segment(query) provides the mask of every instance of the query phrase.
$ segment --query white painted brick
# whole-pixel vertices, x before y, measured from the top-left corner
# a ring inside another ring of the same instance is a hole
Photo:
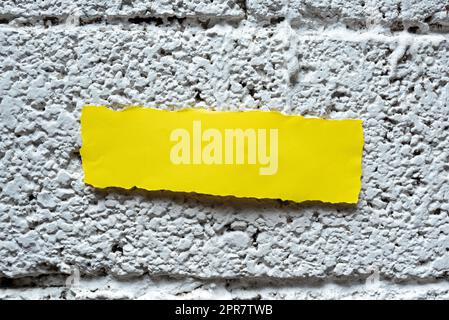
[[[339,29],[310,34],[293,29],[285,22],[264,27],[249,23],[234,27],[221,23],[209,29],[193,22],[182,24],[113,26],[2,28],[0,32],[0,130],[1,134],[0,149],[0,275],[11,277],[62,272],[70,265],[77,265],[82,273],[122,276],[170,274],[204,277],[309,277],[313,278],[364,277],[374,268],[392,279],[432,279],[446,275],[449,243],[448,219],[449,76],[447,70],[449,59],[449,43],[444,35],[387,36],[372,32],[362,33]],[[291,113],[334,118],[357,117],[365,120],[365,145],[361,199],[357,207],[337,206],[316,203],[298,204],[133,190],[96,190],[84,184],[78,150],[80,145],[79,126],[80,107],[84,104],[140,104],[164,108],[194,105],[230,109],[265,107]]]
[[[231,280],[213,279],[196,279],[179,277],[175,279],[164,277],[157,278],[144,276],[120,281],[106,276],[82,278],[68,290],[65,277],[49,276],[34,278],[16,279],[9,282],[13,285],[0,290],[0,299],[145,299],[248,299],[279,300],[290,299],[396,299],[434,299],[447,300],[449,296],[449,283],[443,279],[425,283],[408,282],[410,283],[391,283],[375,277],[368,280],[352,282],[332,281],[316,279],[309,283],[305,282],[301,279],[293,280],[251,278]]]
[[[17,15],[26,17],[55,16],[61,16],[78,13],[82,16],[131,16],[135,15],[142,16],[175,16],[179,17],[194,16],[240,17],[244,15],[238,0],[186,0],[182,1],[162,0],[97,0],[93,1],[89,0],[41,0],[37,1],[33,0],[22,0],[18,1],[10,0],[2,0],[0,3],[0,15]]]
[[[36,288],[0,289],[0,298],[66,296],[65,277],[75,266],[84,275],[96,275],[70,290],[70,298],[159,298],[170,297],[275,298],[447,298],[447,284],[438,280],[449,273],[449,71],[449,8],[446,0],[288,0],[191,0],[178,2],[166,0],[70,0],[4,0],[0,2],[0,228],[0,288],[3,278],[31,277],[12,281],[12,286],[31,282]],[[188,105],[228,110],[264,108],[309,116],[364,119],[365,145],[363,159],[362,193],[357,207],[313,203],[300,204],[138,190],[96,189],[85,185],[78,151],[81,143],[79,123],[80,109],[83,104],[105,104],[117,108],[126,103],[177,109]],[[81,16],[87,25],[75,27],[63,23],[69,15]],[[374,270],[381,279],[370,286],[364,283]],[[58,25],[44,28],[41,21],[54,17]],[[137,277],[125,284],[109,277]],[[106,18],[107,24],[90,24],[97,17]],[[232,286],[219,278],[234,278]],[[148,273],[156,281],[148,283]],[[421,33],[414,35],[400,30]]]
[[[442,25],[447,26],[449,22],[449,18],[448,13],[449,9],[447,0],[432,0],[428,1],[416,0],[382,0],[384,1],[370,0],[363,1],[357,0],[292,0],[288,1],[282,0],[248,0],[247,5],[249,14],[258,18],[273,18],[284,17],[300,23],[304,25],[311,25],[315,27],[339,22],[356,29],[362,26],[374,27],[379,26],[392,27],[393,29],[415,27],[420,28],[422,32],[427,32],[430,25]]]

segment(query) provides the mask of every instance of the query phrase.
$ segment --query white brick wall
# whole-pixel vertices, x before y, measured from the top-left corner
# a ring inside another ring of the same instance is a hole
[[[171,15],[179,17],[194,16],[229,17],[243,17],[243,11],[241,5],[242,1],[236,0],[185,0],[181,1],[165,0],[152,0],[150,1],[142,0],[47,0],[3,0],[0,6],[0,14],[6,15],[32,17],[41,17],[45,15],[52,16],[62,16],[78,12],[83,16],[131,16],[135,15],[142,16],[160,16]]]
[[[237,285],[253,286],[255,292],[279,292],[279,296],[291,297],[295,285],[299,293],[292,297],[342,297],[346,295],[408,296],[425,297],[437,291],[437,297],[448,296],[448,288],[437,280],[446,278],[449,270],[449,148],[449,63],[448,20],[446,1],[288,1],[266,0],[229,1],[182,1],[182,6],[170,1],[59,1],[1,1],[0,8],[0,275],[7,284],[33,280],[36,275],[50,276],[49,281],[58,281],[74,267],[98,280],[83,287],[78,297],[87,296],[93,287],[103,288],[104,282],[137,276],[128,289],[118,289],[111,294],[134,296],[132,289],[146,283],[148,277],[178,277],[156,285],[169,295],[193,283],[202,283],[206,289],[214,281],[230,277]],[[365,142],[361,199],[356,207],[315,203],[300,204],[135,190],[96,190],[83,184],[79,150],[80,145],[79,124],[80,107],[85,103],[114,105],[135,104],[175,108],[190,104],[221,109],[268,108],[303,115],[336,118],[358,117],[364,120]],[[313,287],[333,282],[344,283],[351,288],[319,295]],[[357,285],[377,269],[383,287],[372,289]],[[76,6],[81,13],[82,26],[71,26],[64,23]],[[0,290],[0,297],[31,296],[37,292],[25,292],[12,288]],[[40,280],[34,284],[43,296],[46,283]],[[254,285],[251,279],[263,279],[263,287]],[[280,285],[272,289],[271,280],[281,279]],[[409,288],[416,279],[422,286]]]

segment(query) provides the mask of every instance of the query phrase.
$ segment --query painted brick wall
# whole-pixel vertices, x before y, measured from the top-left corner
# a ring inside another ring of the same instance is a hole
[[[44,297],[48,293],[66,297],[169,297],[181,292],[185,297],[212,296],[229,297],[259,295],[265,298],[382,297],[448,297],[449,288],[445,283],[449,269],[449,3],[445,0],[364,1],[322,0],[212,0],[169,1],[117,0],[112,1],[62,0],[55,1],[7,0],[0,1],[0,285],[0,297]],[[300,204],[137,190],[97,190],[84,184],[79,153],[80,143],[79,115],[83,104],[105,104],[117,107],[128,103],[173,108],[194,105],[226,110],[262,108],[309,116],[364,119],[365,140],[361,199],[356,207],[315,203]],[[82,277],[78,286],[67,295],[65,281],[77,269]]]

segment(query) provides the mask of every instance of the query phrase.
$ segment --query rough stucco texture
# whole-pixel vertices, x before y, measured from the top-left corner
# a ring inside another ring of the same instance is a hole
[[[414,25],[419,25],[430,23],[439,19],[443,19],[446,14],[446,9],[447,1],[435,0],[429,0],[425,1],[419,0],[368,0],[364,1],[358,0],[291,0],[287,1],[283,0],[247,0],[248,8],[251,13],[261,18],[272,17],[289,16],[292,18],[299,18],[304,21],[311,19],[318,19],[329,22],[342,21],[352,22],[373,19],[379,23],[386,24],[391,24],[400,21]]]
[[[56,1],[52,0],[22,0],[18,1],[14,0],[2,0],[0,7],[0,14],[11,15],[17,15],[29,17],[54,16],[67,15],[77,13],[83,16],[101,16],[106,15],[129,16],[136,15],[155,16],[174,15],[178,17],[193,16],[205,16],[238,17],[243,15],[243,10],[238,0],[187,0],[183,1],[163,0],[152,1],[140,0],[60,0]]]
[[[0,277],[15,277],[70,272],[70,266],[77,266],[83,274],[107,274],[115,276],[154,275],[183,275],[206,278],[215,277],[337,278],[366,276],[376,267],[382,277],[393,279],[434,279],[447,276],[449,269],[449,118],[449,44],[447,35],[422,28],[428,34],[392,33],[387,24],[379,31],[369,30],[357,23],[348,23],[351,31],[338,25],[314,30],[292,26],[290,18],[267,23],[260,19],[276,15],[283,7],[279,1],[250,1],[243,7],[241,1],[187,1],[179,15],[238,15],[242,21],[231,24],[224,21],[207,25],[194,19],[111,25],[97,23],[75,27],[62,24],[48,28],[39,25],[26,27],[0,25]],[[83,104],[139,104],[164,108],[176,108],[193,104],[221,109],[268,108],[309,116],[363,119],[366,141],[363,164],[362,192],[357,206],[334,206],[317,203],[301,204],[131,190],[97,190],[84,184],[79,154],[80,140],[79,115]],[[320,16],[336,10],[340,22],[344,17],[366,19],[359,1],[290,1],[298,4],[299,12],[317,24],[324,23]],[[387,20],[390,14],[427,26],[433,18],[443,22],[444,1],[419,1],[413,8],[396,13],[387,9],[405,1],[389,1],[384,4]],[[53,7],[48,0],[36,5],[33,1],[1,1],[1,15],[62,15],[63,6]],[[148,12],[178,15],[171,1],[152,1]],[[105,1],[93,6],[87,1],[73,1],[88,13],[118,8]],[[142,0],[119,9],[139,13]]]

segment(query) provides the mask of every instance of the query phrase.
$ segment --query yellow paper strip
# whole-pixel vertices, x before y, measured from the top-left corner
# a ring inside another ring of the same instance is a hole
[[[168,190],[180,192],[194,192],[214,195],[292,200],[298,202],[313,200],[334,203],[357,203],[360,189],[363,141],[362,120],[328,120],[286,115],[276,112],[251,111],[241,112],[220,112],[192,109],[173,111],[135,107],[116,112],[105,107],[85,106],[81,115],[82,136],[81,152],[86,184],[101,188],[112,186],[126,188],[137,187],[149,190]]]

